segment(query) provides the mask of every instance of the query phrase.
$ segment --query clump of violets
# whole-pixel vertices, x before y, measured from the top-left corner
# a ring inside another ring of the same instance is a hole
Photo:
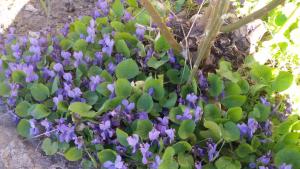
[[[232,70],[230,62],[221,60],[216,71],[199,70],[197,75],[188,83],[189,76],[191,72],[189,61],[173,50],[149,19],[138,1],[116,0],[97,0],[91,16],[83,16],[70,23],[66,23],[58,34],[40,34],[36,37],[18,36],[14,34],[14,29],[9,29],[8,34],[1,39],[0,50],[0,103],[5,105],[7,113],[11,115],[17,124],[17,131],[23,137],[29,139],[41,139],[43,151],[47,154],[61,153],[70,161],[82,161],[83,166],[110,169],[144,168],[157,169],[193,168],[198,169],[215,167],[221,169],[225,164],[234,168],[287,169],[297,168],[300,151],[298,147],[298,129],[300,119],[298,115],[290,115],[293,110],[287,101],[282,101],[285,105],[277,105],[281,98],[272,99],[274,95],[287,86],[284,79],[273,74],[267,77],[271,83],[267,83],[263,74],[257,73],[264,69],[257,70],[258,65],[255,61],[251,62],[255,66],[242,66],[236,70]],[[169,26],[176,16],[172,13],[167,20]],[[195,1],[198,5],[204,2]]]

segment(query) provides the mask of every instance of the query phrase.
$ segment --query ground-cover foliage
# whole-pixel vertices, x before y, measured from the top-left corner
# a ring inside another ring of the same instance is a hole
[[[1,72],[0,93],[1,98],[7,105],[10,113],[15,116],[17,123],[17,130],[20,135],[28,139],[43,139],[42,148],[46,155],[62,154],[70,161],[81,161],[84,168],[104,168],[113,169],[136,168],[158,168],[162,169],[185,168],[233,169],[246,168],[265,168],[296,169],[300,167],[299,131],[299,115],[290,115],[291,109],[288,104],[282,111],[278,111],[277,99],[274,94],[286,90],[293,82],[293,75],[287,71],[282,71],[257,63],[252,57],[248,57],[238,70],[232,70],[230,62],[220,61],[218,70],[207,74],[200,71],[191,84],[186,83],[190,73],[190,67],[182,56],[175,56],[167,41],[160,35],[155,25],[151,25],[149,16],[135,0],[109,2],[104,0],[99,0],[92,16],[84,16],[65,26],[59,35],[42,36],[38,38],[16,37],[12,30],[5,40],[1,55],[0,66]]]

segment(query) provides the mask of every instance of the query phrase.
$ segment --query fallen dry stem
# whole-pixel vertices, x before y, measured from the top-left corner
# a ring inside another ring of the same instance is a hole
[[[264,16],[273,9],[282,4],[286,1],[284,0],[274,0],[262,8],[251,14],[241,19],[234,23],[228,25],[222,26],[220,31],[223,32],[229,32],[239,28],[244,25],[255,20]]]

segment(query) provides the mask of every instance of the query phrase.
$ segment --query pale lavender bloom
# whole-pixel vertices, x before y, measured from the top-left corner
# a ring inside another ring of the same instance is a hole
[[[49,78],[53,78],[55,76],[55,72],[52,70],[47,69],[49,68],[44,68],[43,71],[43,78],[45,79]]]
[[[175,129],[171,128],[166,130],[165,131],[165,132],[170,140],[170,142],[173,142],[175,137]]]
[[[110,62],[107,66],[108,71],[111,75],[112,74],[115,72],[116,65],[114,63]]]
[[[64,73],[63,76],[64,80],[66,80],[68,82],[72,82],[72,74],[70,73]]]
[[[147,164],[148,162],[147,158],[148,160],[149,156],[150,158],[152,154],[149,150],[150,146],[150,144],[146,143],[140,145],[140,150],[142,154],[142,162],[143,164]]]
[[[77,136],[73,138],[74,142],[78,149],[81,149],[82,148],[84,144],[84,140],[82,136],[78,137]]]
[[[130,13],[127,11],[125,11],[123,16],[122,19],[126,22],[130,21],[132,18],[131,13]]]
[[[127,111],[131,112],[135,107],[135,103],[134,102],[130,102],[126,99],[123,99],[125,100],[122,100],[122,104],[125,108]]]
[[[203,112],[200,106],[197,106],[194,113],[195,118],[195,122],[199,122],[197,121],[201,120],[201,118],[203,114]]]
[[[59,72],[63,72],[64,69],[63,68],[62,64],[58,63],[56,63],[53,67],[54,71]]]
[[[107,88],[111,93],[114,93],[115,87],[115,85],[113,84],[109,84],[108,83]]]
[[[292,165],[290,163],[289,165],[285,163],[284,163],[278,167],[280,168],[278,169],[292,169]]]
[[[92,15],[94,19],[99,18],[97,17],[101,17],[101,13],[97,10],[99,9],[93,9],[92,11]]]
[[[196,161],[195,164],[195,169],[202,169],[202,162],[200,161]]]
[[[136,28],[136,32],[135,32],[137,37],[138,37],[139,40],[143,40],[144,38],[144,36],[146,29],[144,26],[137,26]]]
[[[160,164],[161,164],[162,160],[161,160],[160,156],[156,155],[155,158],[155,159],[151,165],[150,164],[150,169],[158,169]]]
[[[91,91],[95,91],[99,83],[103,82],[103,79],[98,75],[94,76],[91,76],[90,79],[90,84],[89,82],[90,89]]]
[[[137,134],[133,134],[132,136],[127,137],[127,141],[128,143],[132,148],[132,153],[135,153],[136,152],[136,148],[139,141],[139,136]]]
[[[109,13],[109,5],[106,0],[98,0],[97,4],[96,2],[97,9],[98,7],[101,11],[102,16],[107,16]]]
[[[20,85],[15,83],[11,83],[9,84],[10,88],[10,92],[12,97],[17,97],[18,95],[18,90],[20,86],[18,86]]]
[[[193,104],[195,104],[198,98],[194,93],[190,93],[192,94],[187,94],[186,99],[188,101]]]
[[[203,2],[203,0],[195,0],[197,4],[201,5]]]
[[[74,65],[76,67],[77,67],[82,63],[83,59],[83,55],[82,51],[78,51],[80,52],[74,52],[73,57],[75,58]]]
[[[59,132],[59,138],[60,142],[65,142],[69,143],[75,136],[76,138],[75,130],[75,126],[68,126],[64,124],[59,124],[57,127],[57,128]]]
[[[149,135],[149,140],[152,141],[157,140],[159,138],[160,132],[156,129],[154,128],[149,132],[148,137]]]
[[[42,120],[40,124],[41,124],[41,127],[42,125],[45,129],[45,135],[49,137],[49,136],[52,134],[48,132],[50,131],[52,127],[52,123],[47,120],[49,119],[45,119],[43,120]]]
[[[214,160],[219,156],[219,152],[217,150],[217,144],[216,144],[211,141],[210,140],[207,144],[208,154],[208,156],[209,162],[215,161]]]
[[[258,122],[254,119],[253,118],[249,118],[248,121],[249,136],[251,139],[253,135],[258,128],[259,126]]]
[[[268,167],[264,166],[259,166],[259,169],[270,169]]]
[[[186,107],[184,113],[183,111],[183,115],[176,115],[176,118],[179,120],[187,120],[192,119],[192,114],[190,112],[190,108]]]
[[[67,22],[65,25],[64,23],[64,27],[59,31],[61,32],[63,36],[67,36],[67,35],[69,31],[69,26],[70,26]]]
[[[71,53],[67,51],[63,51],[62,50],[61,55],[63,58],[68,60],[69,58],[70,60],[71,54]]]
[[[126,164],[122,161],[122,159],[120,155],[117,155],[115,162],[108,161],[104,162],[103,167],[107,169],[127,169],[127,168]]]
[[[86,42],[90,43],[94,43],[95,42],[96,34],[95,26],[95,22],[92,18],[90,21],[90,25],[87,27],[87,31],[88,35],[86,38]]]
[[[103,58],[102,52],[96,52],[95,55],[94,64],[95,64],[98,65],[96,64],[101,65],[102,64]]]
[[[109,34],[105,34],[103,37],[103,39],[99,41],[99,44],[102,45],[102,52],[108,54],[106,55],[111,56],[113,49],[114,44],[114,40],[112,38],[111,40]]]
[[[63,96],[60,94],[55,97],[53,97],[53,102],[54,102],[57,107],[59,105],[57,104],[61,101],[63,101]]]
[[[16,44],[11,45],[11,49],[13,53],[13,55],[17,60],[20,59],[22,52],[20,48],[20,46],[17,42]]]
[[[34,136],[38,134],[39,134],[39,130],[36,126],[36,122],[38,122],[34,119],[30,119],[29,121],[30,125],[30,136]]]

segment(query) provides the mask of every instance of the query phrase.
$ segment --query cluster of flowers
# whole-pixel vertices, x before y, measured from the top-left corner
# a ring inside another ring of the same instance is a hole
[[[211,97],[208,92],[213,84],[201,71],[194,84],[196,89],[183,83],[167,82],[162,91],[156,88],[162,83],[156,83],[146,90],[137,83],[141,81],[146,84],[146,78],[158,74],[167,74],[165,78],[168,82],[169,69],[180,71],[185,66],[183,58],[174,55],[173,51],[169,48],[162,51],[155,49],[158,44],[154,44],[146,39],[147,25],[136,24],[136,18],[132,15],[137,13],[143,17],[147,15],[132,0],[126,10],[120,0],[113,1],[99,0],[91,17],[82,18],[71,24],[66,24],[61,31],[61,35],[44,37],[16,37],[12,28],[0,46],[0,65],[1,79],[9,79],[1,82],[0,89],[1,99],[8,105],[8,111],[18,120],[28,120],[28,134],[20,134],[27,137],[50,137],[54,142],[66,143],[71,147],[75,147],[79,151],[86,149],[93,152],[83,158],[95,157],[97,152],[102,150],[96,147],[100,145],[105,149],[112,149],[114,153],[114,158],[102,161],[98,154],[101,167],[112,169],[122,169],[140,166],[154,169],[161,168],[170,161],[166,155],[162,155],[166,148],[177,145],[191,147],[184,150],[177,150],[176,154],[184,153],[188,155],[187,160],[192,164],[186,164],[178,156],[178,162],[180,166],[188,165],[192,168],[200,169],[204,166],[209,167],[215,162],[218,169],[223,156],[233,153],[232,146],[222,139],[216,139],[209,134],[205,137],[201,134],[203,130],[193,129],[185,139],[179,134],[182,124],[189,122],[195,126],[188,126],[186,133],[196,127],[200,129],[209,128],[203,124],[210,118],[205,118],[205,105],[214,102],[220,102],[221,97]],[[234,146],[243,143],[252,143],[257,134],[263,138],[258,141],[267,144],[272,136],[272,122],[268,120],[258,122],[255,118],[244,116],[245,123],[240,120],[234,124],[238,131],[239,139],[234,141]],[[130,57],[137,61],[139,69],[143,71],[140,75],[128,78],[133,88],[132,97],[122,97],[119,102],[103,112],[99,111],[108,100],[115,101],[119,99],[116,82],[119,78],[116,70],[119,65]],[[268,169],[275,168],[274,159],[271,150],[263,150],[252,153],[250,161],[244,159],[236,165],[232,164],[233,168],[247,167],[251,168]],[[91,106],[96,115],[91,117],[85,117],[76,112],[71,113],[67,106],[79,102],[84,103]],[[45,98],[36,97],[31,88],[33,84],[43,84],[49,90]],[[29,107],[31,105],[42,104],[48,108],[50,113],[39,118],[33,115],[35,111]],[[152,98],[146,103],[153,102],[150,110],[141,110],[137,105],[143,92]],[[134,132],[132,125],[138,121],[150,121],[152,126],[150,130],[144,130],[143,126],[139,126],[144,133]],[[121,32],[114,26],[110,26],[111,23],[128,27],[128,31],[123,29],[121,36],[127,42],[120,47],[116,44],[119,39],[116,35]],[[149,62],[158,59],[165,54],[169,60],[166,61],[158,61],[160,68],[149,67]],[[64,40],[84,42],[84,47],[78,50],[72,42],[67,47],[63,44]],[[25,115],[17,112],[18,107],[25,102],[29,105],[26,109]],[[282,163],[277,166],[281,169],[292,169],[292,164]],[[272,107],[265,97],[261,97],[260,102],[266,107]],[[121,140],[118,134],[118,130],[126,131],[125,140]],[[175,106],[181,110],[172,117],[171,112]],[[166,92],[163,99],[156,99],[159,92]],[[121,17],[110,7],[123,11]],[[127,57],[123,48],[128,48],[131,54]],[[169,106],[162,106],[167,102],[174,102]],[[133,40],[137,41],[134,46],[128,41]],[[177,161],[173,154],[171,161]],[[175,97],[171,98],[171,92],[175,93]],[[215,120],[221,125],[222,121]]]

